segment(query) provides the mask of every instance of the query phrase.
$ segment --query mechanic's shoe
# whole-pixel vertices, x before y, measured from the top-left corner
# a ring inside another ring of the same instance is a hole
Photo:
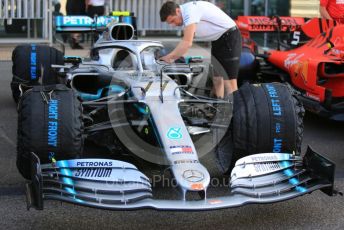
[[[215,93],[211,92],[210,95],[211,99],[212,98],[220,100],[223,100],[223,97],[217,96]]]

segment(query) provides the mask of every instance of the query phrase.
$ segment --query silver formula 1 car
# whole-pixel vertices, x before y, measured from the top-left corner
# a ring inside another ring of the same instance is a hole
[[[303,128],[302,119],[304,111],[301,105],[288,87],[278,83],[254,85],[246,84],[226,100],[211,98],[209,85],[210,67],[199,57],[186,58],[179,63],[171,64],[163,63],[158,60],[159,54],[164,48],[160,42],[136,40],[134,16],[115,15],[110,17],[99,17],[95,20],[82,16],[58,17],[56,22],[57,32],[101,31],[101,36],[91,49],[89,58],[63,57],[63,53],[54,48],[40,45],[20,45],[13,51],[13,80],[11,84],[14,99],[18,102],[18,148],[17,165],[20,172],[27,180],[27,206],[42,209],[45,200],[57,200],[91,207],[120,210],[147,208],[163,210],[206,210],[235,207],[251,203],[268,203],[281,201],[307,194],[319,189],[329,195],[333,195],[334,171],[335,167],[333,163],[309,148],[303,158],[300,153]],[[170,187],[155,182],[158,177],[164,177],[173,182]],[[228,182],[220,186],[213,183],[214,178]],[[214,168],[224,174],[213,174]]]

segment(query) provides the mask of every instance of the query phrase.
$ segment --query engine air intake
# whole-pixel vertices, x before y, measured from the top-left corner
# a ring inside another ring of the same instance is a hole
[[[134,27],[129,24],[121,23],[117,23],[110,28],[110,33],[111,39],[116,40],[129,40],[133,39],[134,33]]]

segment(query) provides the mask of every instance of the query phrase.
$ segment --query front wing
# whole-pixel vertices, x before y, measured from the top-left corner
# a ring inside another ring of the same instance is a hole
[[[230,184],[228,188],[229,195],[215,198],[203,197],[198,200],[162,200],[154,199],[150,182],[148,178],[133,165],[122,161],[101,159],[82,159],[59,161],[52,164],[41,165],[39,159],[35,154],[31,154],[32,179],[27,185],[27,201],[28,209],[33,207],[39,210],[43,209],[44,200],[57,200],[84,206],[114,210],[130,210],[146,208],[161,210],[182,210],[197,211],[236,207],[254,203],[272,203],[287,200],[307,194],[319,189],[331,197],[334,193],[334,182],[335,164],[309,148],[303,159],[289,154],[274,154],[272,158],[270,154],[258,154],[239,159],[232,171]]]

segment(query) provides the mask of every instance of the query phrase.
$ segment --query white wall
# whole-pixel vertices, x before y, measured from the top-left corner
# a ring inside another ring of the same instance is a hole
[[[320,0],[291,0],[291,16],[311,17],[320,17],[319,8]]]

